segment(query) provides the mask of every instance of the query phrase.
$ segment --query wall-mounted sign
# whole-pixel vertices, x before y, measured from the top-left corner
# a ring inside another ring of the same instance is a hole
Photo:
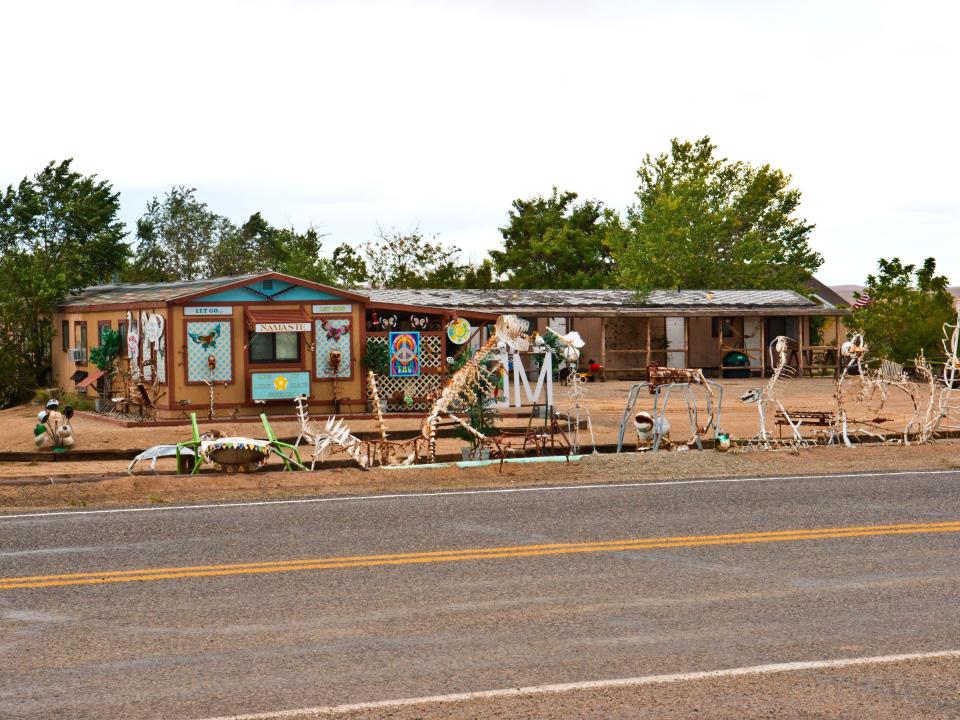
[[[328,304],[324,305],[313,305],[312,310],[313,314],[351,314],[353,310],[353,306],[350,304]]]
[[[256,323],[253,330],[257,333],[269,333],[292,332],[310,332],[312,326],[307,322],[287,322],[283,323]]]
[[[184,307],[184,316],[228,316],[233,314],[233,308],[230,306],[211,306],[207,307],[199,306],[193,307]]]
[[[465,344],[470,338],[472,330],[470,322],[463,318],[459,318],[450,322],[447,326],[447,337],[453,343],[459,345]]]
[[[251,394],[253,400],[276,400],[291,399],[304,395],[310,395],[310,372],[296,372],[278,371],[272,372],[252,373],[251,378]]]
[[[390,361],[390,377],[420,377],[420,332],[390,332],[389,337]]]

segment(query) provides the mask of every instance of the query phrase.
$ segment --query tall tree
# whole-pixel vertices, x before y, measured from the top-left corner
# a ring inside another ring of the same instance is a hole
[[[369,280],[366,262],[357,250],[348,244],[342,243],[334,249],[330,262],[331,270],[336,285],[347,288],[357,288],[366,284]]]
[[[209,210],[206,204],[196,199],[196,189],[176,185],[162,199],[154,198],[148,203],[146,213],[137,223],[137,248],[129,279],[148,281],[188,280],[208,277],[214,250],[220,242],[234,235],[238,230],[228,219]]]
[[[622,285],[644,291],[657,288],[787,288],[802,289],[803,283],[822,263],[822,258],[807,244],[814,225],[793,216],[800,204],[801,191],[789,187],[791,177],[768,165],[757,167],[715,156],[716,146],[706,137],[695,142],[672,140],[670,153],[645,157],[638,172],[637,204],[629,208],[624,221],[612,227],[608,239]]]
[[[955,299],[948,289],[947,276],[936,274],[936,260],[928,257],[921,267],[903,263],[896,257],[889,261],[881,258],[878,262],[879,273],[868,275],[865,290],[861,295],[869,304],[854,308],[851,326],[862,332],[874,358],[886,357],[901,363],[912,361],[922,349],[929,358],[943,355],[941,343],[943,324],[956,319]]]
[[[110,280],[113,274],[123,267],[128,254],[124,226],[118,218],[119,196],[110,183],[93,175],[85,176],[71,169],[71,159],[58,163],[51,162],[32,178],[25,177],[16,187],[8,186],[0,196],[0,309],[0,319],[7,349],[14,348],[34,371],[35,378],[20,378],[20,390],[27,389],[46,375],[49,368],[50,341],[53,335],[50,316],[55,306],[71,291]]]
[[[291,228],[278,228],[271,226],[257,211],[239,229],[221,234],[210,253],[209,272],[210,276],[233,275],[255,272],[274,271],[292,275],[317,282],[328,282],[332,281],[330,261],[322,255],[322,235],[312,227],[301,233]]]
[[[378,241],[369,241],[362,247],[370,282],[374,287],[387,288],[431,288],[462,287],[463,277],[463,267],[456,261],[460,250],[455,247],[445,247],[439,242],[427,240],[419,229],[415,228],[405,234],[396,229],[388,231],[378,228]]]
[[[608,284],[613,264],[604,241],[606,233],[606,217],[601,202],[589,200],[576,204],[577,193],[567,191],[560,194],[555,186],[550,197],[537,196],[529,199],[515,199],[509,214],[509,225],[499,229],[504,239],[503,250],[490,251],[496,273],[507,276],[507,285],[519,288],[598,288]]]

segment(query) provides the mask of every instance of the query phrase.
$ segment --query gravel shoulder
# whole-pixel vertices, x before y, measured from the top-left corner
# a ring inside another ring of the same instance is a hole
[[[855,448],[815,447],[794,455],[788,451],[721,453],[713,451],[663,452],[655,454],[588,455],[575,462],[505,464],[501,472],[497,465],[459,469],[455,467],[363,470],[350,468],[327,469],[316,472],[277,472],[271,464],[264,471],[246,475],[230,475],[205,472],[198,476],[142,475],[132,477],[125,474],[126,463],[58,463],[39,466],[22,463],[4,464],[6,477],[40,477],[50,481],[41,485],[0,485],[0,512],[14,512],[50,508],[101,507],[353,494],[365,494],[592,483],[655,482],[685,479],[911,471],[916,470],[952,470],[960,468],[960,441],[941,441],[927,446],[864,446]],[[70,478],[87,480],[83,482],[63,482]]]

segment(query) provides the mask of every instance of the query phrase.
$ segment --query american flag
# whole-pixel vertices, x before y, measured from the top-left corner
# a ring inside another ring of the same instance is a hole
[[[866,290],[864,290],[858,293],[858,297],[856,297],[853,304],[853,308],[859,308],[866,307],[874,303],[873,302]]]

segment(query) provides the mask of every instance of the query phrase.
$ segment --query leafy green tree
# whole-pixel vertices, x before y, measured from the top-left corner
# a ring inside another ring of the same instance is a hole
[[[189,280],[209,277],[215,250],[222,241],[231,242],[238,230],[229,220],[213,212],[196,198],[196,189],[176,185],[162,199],[154,198],[148,203],[146,213],[137,223],[137,246],[134,261],[128,276],[129,280],[156,281]]]
[[[804,281],[822,264],[822,258],[807,244],[814,225],[793,216],[800,204],[800,191],[789,188],[790,176],[768,165],[757,167],[715,156],[716,146],[706,137],[695,142],[672,140],[670,153],[645,157],[638,172],[638,203],[627,210],[625,221],[610,225],[608,239],[622,285],[644,291],[659,288],[735,289],[740,288],[790,288],[802,290]]]
[[[336,285],[347,288],[357,288],[366,284],[369,280],[366,262],[356,249],[346,243],[342,243],[334,249],[330,262],[331,271]]]
[[[53,334],[50,318],[55,307],[71,291],[107,281],[124,266],[128,254],[124,226],[118,218],[119,196],[110,183],[93,175],[86,176],[71,170],[72,159],[58,163],[51,162],[32,178],[25,177],[16,187],[8,186],[0,196],[0,312],[5,348],[19,354],[23,361],[14,363],[14,367],[26,366],[32,369],[32,377],[22,377],[20,371],[13,372],[20,387],[14,394],[27,390],[47,376],[50,364],[50,347]]]
[[[922,349],[929,358],[942,356],[942,325],[956,319],[954,299],[948,288],[948,280],[946,276],[936,274],[936,260],[928,257],[921,267],[903,263],[896,257],[889,261],[881,258],[878,262],[879,274],[868,275],[864,294],[870,301],[866,306],[854,308],[850,326],[863,333],[873,358],[885,357],[901,363],[912,361]]]
[[[462,286],[463,268],[457,262],[459,248],[446,247],[439,243],[428,241],[418,229],[407,232],[378,230],[378,241],[369,241],[362,247],[370,282],[374,287],[387,288],[441,288]]]
[[[519,288],[600,288],[609,282],[613,265],[605,243],[607,217],[600,201],[575,202],[578,196],[575,192],[560,192],[554,187],[550,196],[514,200],[509,216],[509,224],[500,230],[504,240],[503,250],[490,251],[496,273],[507,276],[507,285]]]
[[[119,357],[122,339],[119,330],[106,329],[102,332],[99,345],[90,350],[90,360],[99,370],[103,371],[103,390],[102,397],[106,400],[111,397],[112,383],[113,376],[116,371],[116,362]]]
[[[500,284],[495,275],[495,271],[492,259],[486,258],[477,264],[470,264],[463,267],[462,287],[466,289],[472,289],[487,290],[498,287]]]

